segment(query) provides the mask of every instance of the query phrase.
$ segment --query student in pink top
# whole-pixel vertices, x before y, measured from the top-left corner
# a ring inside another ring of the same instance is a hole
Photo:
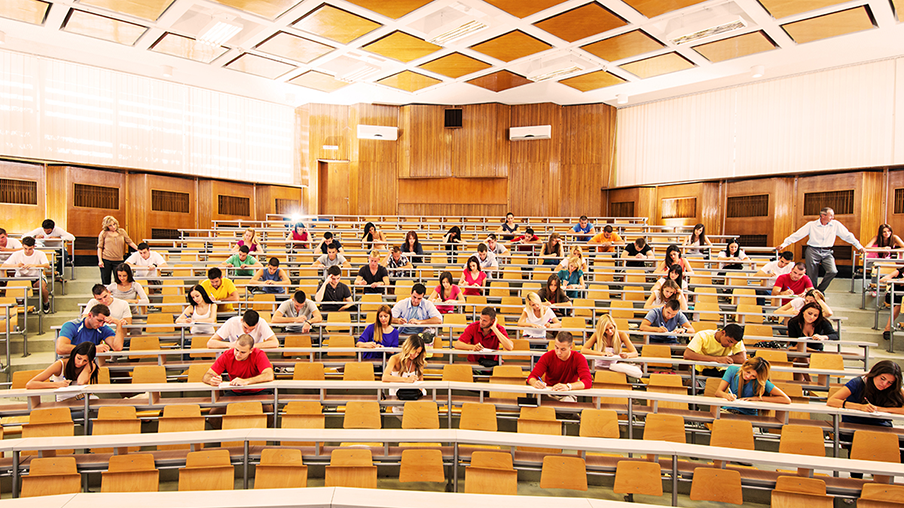
[[[466,264],[466,267],[459,281],[459,286],[464,287],[463,291],[464,295],[481,295],[481,290],[485,283],[487,276],[485,272],[481,271],[479,261],[476,256],[470,256]]]
[[[439,305],[443,302],[463,302],[462,293],[458,285],[454,285],[452,276],[450,272],[444,270],[440,277],[440,282],[428,300],[434,303],[438,311],[442,314],[453,313],[456,308],[452,305]]]

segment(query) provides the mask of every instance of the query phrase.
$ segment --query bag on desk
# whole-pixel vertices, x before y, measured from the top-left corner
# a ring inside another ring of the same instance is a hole
[[[396,395],[399,400],[411,401],[418,400],[423,396],[421,389],[397,389]]]

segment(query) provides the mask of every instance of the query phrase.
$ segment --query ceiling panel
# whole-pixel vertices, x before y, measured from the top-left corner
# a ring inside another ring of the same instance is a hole
[[[465,75],[492,67],[492,65],[457,52],[439,58],[421,65],[419,67],[426,70],[452,78],[458,78]]]
[[[509,89],[528,84],[533,82],[522,76],[506,70],[497,72],[469,80],[467,83],[487,89],[496,92],[500,92]]]
[[[604,7],[597,3],[593,2],[533,24],[539,28],[569,42],[572,42],[619,27],[624,26],[627,22]]]
[[[519,30],[515,30],[471,47],[474,50],[500,60],[507,62],[550,49],[552,46]]]
[[[493,5],[517,17],[522,18],[526,17],[556,5],[563,3],[568,0],[484,0],[485,2]]]
[[[781,25],[792,39],[799,44],[874,28],[872,20],[866,7],[862,6],[792,23]]]
[[[235,70],[264,77],[270,79],[274,79],[296,68],[296,67],[285,63],[248,53],[244,53],[228,63],[224,67]]]
[[[658,16],[662,14],[704,2],[705,0],[625,0],[623,1],[645,16],[651,18]]]
[[[390,1],[384,0],[346,0],[351,3],[365,8],[391,18],[396,19],[401,17],[431,2],[433,0],[394,0]]]
[[[776,49],[774,44],[762,30],[755,32],[696,46],[692,48],[710,61],[715,63],[766,51]]]
[[[330,75],[312,70],[288,81],[288,83],[329,93],[337,90],[351,84],[351,83],[336,79]]]
[[[619,84],[626,81],[608,72],[600,70],[574,77],[564,79],[558,82],[581,91],[585,92]]]
[[[390,58],[398,60],[406,63],[430,54],[442,49],[442,47],[428,42],[416,37],[400,31],[396,31],[365,46],[362,49]]]
[[[228,48],[206,44],[187,37],[171,33],[166,33],[150,48],[152,51],[172,55],[205,63],[209,63],[228,51]]]
[[[132,46],[147,29],[146,27],[78,10],[72,8],[62,30],[69,32]]]
[[[644,79],[669,73],[689,69],[695,65],[676,53],[673,52],[625,64],[619,66],[623,69],[639,77]]]
[[[283,32],[279,32],[255,47],[260,51],[303,63],[308,63],[336,49],[331,46]]]
[[[382,25],[368,19],[329,5],[325,4],[300,19],[293,24],[296,28],[345,44],[350,42],[378,28]]]
[[[892,0],[892,4],[894,8],[897,18],[899,22],[904,22],[904,0]]]
[[[137,17],[153,21],[157,20],[164,11],[172,4],[174,0],[79,0],[79,3],[102,8]]]
[[[759,2],[771,15],[777,19],[818,9],[846,2],[848,0],[759,0]]]
[[[34,0],[3,0],[0,4],[0,17],[6,18],[38,25],[42,24],[50,4],[46,2]]]
[[[661,49],[664,45],[641,30],[635,30],[614,37],[583,46],[582,49],[598,57],[608,61],[616,61]]]
[[[443,81],[428,76],[406,70],[397,74],[378,80],[377,83],[410,92],[414,92],[427,87],[435,85]]]
[[[270,19],[274,19],[302,0],[214,0],[215,2],[248,12]]]

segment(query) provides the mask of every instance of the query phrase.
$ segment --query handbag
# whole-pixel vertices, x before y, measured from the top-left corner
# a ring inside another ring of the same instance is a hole
[[[396,395],[399,400],[411,401],[420,399],[423,395],[422,389],[403,389],[397,389]]]

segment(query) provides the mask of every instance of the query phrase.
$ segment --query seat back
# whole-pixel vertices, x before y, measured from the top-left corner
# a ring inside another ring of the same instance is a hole
[[[209,363],[203,363],[190,365],[187,374],[187,382],[192,383],[202,382],[204,374],[213,366],[213,362]]]
[[[137,416],[136,410],[134,406],[101,406],[98,410],[98,416],[92,426],[92,435],[141,434],[141,423]],[[113,448],[102,448],[98,449],[92,448],[91,453],[113,453]],[[140,450],[140,447],[128,447],[128,453],[134,453]]]
[[[345,364],[342,381],[375,381],[374,364],[370,362],[350,362]]]
[[[224,449],[213,449],[201,451],[191,452],[187,454],[185,467],[179,470],[179,491],[228,490],[234,490],[234,468],[230,462],[229,450]]]
[[[156,468],[153,454],[144,454],[130,453],[126,455],[112,455],[109,460],[109,470],[102,473],[102,481],[101,492],[156,492],[159,488],[159,472]]]
[[[276,448],[268,448],[261,451],[261,461],[256,467],[254,482],[254,489],[293,488],[302,488],[307,486],[307,467],[303,464],[301,451],[296,449]]]
[[[210,337],[201,336],[193,336],[191,339],[191,349],[207,349],[207,343]],[[190,358],[216,358],[216,353],[193,353],[195,352],[189,354]]]
[[[581,413],[579,433],[580,437],[594,437],[618,439],[620,436],[618,415],[615,410],[593,409],[583,409]]]
[[[585,462],[582,458],[574,456],[550,455],[546,455],[543,459],[541,474],[540,487],[546,489],[554,488],[586,491],[588,489],[587,484],[587,475]]]
[[[662,496],[662,479],[661,475],[660,464],[652,462],[632,460],[622,460],[617,463],[613,492],[620,494],[636,494],[658,496]]]
[[[467,364],[444,364],[442,372],[442,381],[473,382],[473,370],[471,366]]]
[[[471,465],[465,470],[465,492],[476,494],[494,494],[517,495],[517,473],[514,469],[511,454],[507,452],[473,451],[471,459]]]
[[[644,429],[643,440],[656,440],[680,443],[686,443],[686,435],[683,417],[678,415],[657,413],[655,414],[647,414]]]
[[[814,426],[789,424],[782,427],[781,432],[780,445],[779,449],[780,453],[791,453],[803,455],[818,456],[825,456],[825,443],[822,429]]]
[[[332,335],[326,340],[327,354],[328,357],[355,357],[355,352],[340,352],[330,351],[331,349],[340,348],[355,348],[354,337],[350,335]]]
[[[381,424],[380,409],[379,402],[375,401],[349,401],[346,406],[343,422],[343,428],[348,429],[381,429]]]
[[[312,346],[311,337],[308,335],[287,335],[284,340],[284,348],[311,348]],[[282,354],[284,358],[306,356],[306,353],[297,353],[287,352]]]
[[[369,449],[353,448],[340,448],[332,451],[330,465],[325,468],[325,487],[334,487],[376,488],[377,480],[377,467],[373,465],[372,453]]]
[[[165,405],[163,411],[162,415],[158,422],[158,433],[175,432],[192,432],[205,430],[205,420],[201,413],[199,404],[185,404],[183,405]],[[179,450],[190,449],[191,445],[187,444],[171,444],[169,445],[158,445],[157,450]],[[197,444],[195,448],[203,447],[203,444]]]
[[[729,503],[739,505],[743,505],[743,498],[740,472],[732,469],[726,469],[699,467],[694,470],[690,499],[696,501],[711,501]]]
[[[438,449],[418,448],[410,448],[402,451],[399,479],[401,483],[412,482],[445,482],[442,451]]]
[[[671,358],[672,355],[670,346],[666,344],[645,344],[641,350],[641,357],[650,358]],[[648,363],[648,368],[669,369],[674,369],[674,365],[670,363]]]
[[[562,434],[562,423],[556,420],[555,408],[550,406],[541,406],[539,407],[521,407],[520,411],[520,415],[517,421],[517,429],[518,433],[553,435],[557,436]],[[560,449],[525,447],[517,447],[521,451],[533,451],[547,453],[561,453]]]
[[[137,336],[130,339],[129,351],[156,351],[160,350],[160,344],[159,337],[155,336]],[[154,355],[129,355],[129,360],[151,359],[156,360],[158,356]]]
[[[461,416],[459,424],[459,428],[463,430],[476,430],[496,432],[498,430],[497,426],[496,409],[495,404],[485,403],[465,402],[462,407]]]
[[[322,407],[319,401],[290,401],[284,408],[284,413],[281,418],[281,428],[312,429],[321,429],[325,428],[325,416],[322,411]],[[294,442],[282,441],[281,446],[314,446],[315,442]]]
[[[293,376],[293,380],[300,381],[321,381],[325,380],[325,372],[323,363],[317,362],[296,362],[294,367]]]
[[[48,458],[35,458],[30,461],[29,474],[21,478],[22,483],[20,497],[26,498],[30,497],[79,493],[81,489],[81,477],[77,470],[75,457],[50,457]]]
[[[27,382],[45,370],[43,369],[35,369],[33,370],[28,370],[14,371],[12,374],[11,389],[25,389]]]
[[[152,384],[167,383],[165,367],[161,365],[138,365],[133,368],[132,375],[132,384]]]
[[[436,402],[428,400],[421,400],[417,401],[411,401],[405,402],[403,411],[402,426],[403,429],[439,429],[438,408]]]
[[[713,423],[710,446],[724,447],[750,450],[754,450],[754,437],[751,422],[747,420],[715,419]]]

